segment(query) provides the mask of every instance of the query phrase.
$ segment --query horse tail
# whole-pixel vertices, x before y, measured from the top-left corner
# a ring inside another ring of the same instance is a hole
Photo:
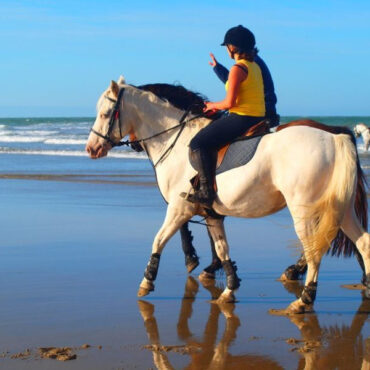
[[[357,152],[357,148],[355,145],[356,151],[357,182],[356,188],[356,192],[355,201],[354,205],[355,213],[360,223],[366,232],[368,230],[368,206],[367,195],[366,190],[368,186],[366,178],[360,164],[359,157]],[[342,230],[339,230],[337,237],[332,241],[331,256],[338,256],[343,255],[346,257],[350,257],[355,253],[357,258],[361,258],[354,243],[344,234]],[[352,140],[356,141],[351,131],[350,133],[352,136]]]
[[[335,147],[335,160],[331,177],[324,192],[319,199],[312,204],[307,210],[306,217],[312,221],[310,233],[306,240],[307,250],[306,256],[308,260],[316,255],[321,256],[325,253],[333,242],[335,244],[345,212],[350,204],[354,193],[356,184],[357,162],[357,153],[351,137],[346,134],[338,134],[333,136]],[[342,238],[345,238],[346,244],[348,238],[343,235]]]

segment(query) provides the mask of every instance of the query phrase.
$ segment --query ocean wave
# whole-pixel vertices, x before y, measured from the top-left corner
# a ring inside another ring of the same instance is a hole
[[[15,136],[0,135],[0,142],[16,143],[18,142],[25,143],[29,143],[42,142],[46,139],[43,137],[37,137],[17,136],[13,135]]]
[[[79,151],[80,150],[21,150],[13,148],[0,148],[0,154],[29,155],[34,155],[57,156],[70,156],[85,157],[89,155],[83,150]],[[113,152],[108,152],[108,157],[115,158],[143,159],[147,159],[146,154],[127,151]]]
[[[87,138],[83,139],[76,139],[66,138],[64,139],[47,139],[43,142],[46,144],[50,144],[67,145],[85,145],[87,141]]]
[[[36,136],[48,136],[53,135],[57,136],[59,133],[59,131],[53,130],[31,130],[25,129],[21,128],[23,129],[18,129],[15,131],[5,131],[9,133],[14,133],[14,135],[25,136],[33,135]]]

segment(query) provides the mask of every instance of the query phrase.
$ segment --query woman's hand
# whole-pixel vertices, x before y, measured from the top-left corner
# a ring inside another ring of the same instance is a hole
[[[214,113],[219,110],[215,107],[215,103],[209,102],[205,102],[205,107],[203,108],[203,112],[212,113]]]
[[[208,63],[213,67],[215,67],[217,65],[217,61],[214,56],[213,53],[210,53],[210,56],[212,60]]]

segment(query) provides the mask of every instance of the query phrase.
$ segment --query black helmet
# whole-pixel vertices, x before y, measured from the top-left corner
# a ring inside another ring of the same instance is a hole
[[[242,51],[247,52],[254,49],[256,43],[254,35],[250,30],[246,28],[241,25],[239,25],[228,30],[225,35],[224,42],[220,45],[224,46],[228,44],[233,45],[238,48]]]

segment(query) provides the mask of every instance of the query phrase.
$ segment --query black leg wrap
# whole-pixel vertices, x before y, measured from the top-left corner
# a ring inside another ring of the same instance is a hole
[[[183,250],[185,255],[196,253],[192,243],[193,239],[192,233],[191,232],[188,227],[188,223],[185,223],[180,229],[181,238]]]
[[[300,256],[302,257],[296,262],[295,267],[298,272],[299,275],[301,276],[305,274],[307,270],[307,264],[306,260],[304,256]]]
[[[222,265],[226,274],[227,283],[227,287],[231,290],[233,290],[239,288],[241,279],[240,280],[236,273],[237,269],[235,262],[234,262],[230,260],[222,261]]]
[[[160,254],[156,253],[155,253],[151,255],[151,256],[145,271],[144,274],[144,276],[147,280],[154,281],[156,278],[158,270],[160,258]]]
[[[222,264],[220,260],[218,259],[214,259],[210,265],[203,270],[206,272],[211,274],[215,274],[214,273],[222,268]]]
[[[296,265],[292,265],[288,267],[284,272],[285,275],[288,280],[298,280],[300,276],[299,272],[296,267]]]
[[[315,301],[317,289],[317,282],[310,282],[309,284],[305,286],[300,297],[303,302],[308,305],[313,304],[314,300]]]

